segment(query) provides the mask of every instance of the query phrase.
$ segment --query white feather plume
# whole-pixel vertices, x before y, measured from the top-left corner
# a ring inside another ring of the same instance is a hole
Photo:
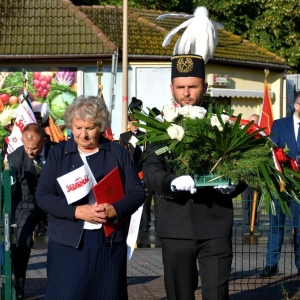
[[[169,45],[174,35],[181,29],[186,28],[184,32],[181,36],[177,41],[174,47],[173,55],[188,54],[188,53],[202,56],[205,63],[211,58],[213,57],[214,52],[217,45],[218,41],[217,27],[224,28],[223,25],[213,21],[208,18],[208,10],[203,6],[197,7],[193,15],[179,14],[173,14],[175,13],[161,15],[155,19],[161,20],[167,17],[171,17],[180,18],[178,17],[189,18],[178,26],[174,28],[166,35],[162,44],[163,47]]]

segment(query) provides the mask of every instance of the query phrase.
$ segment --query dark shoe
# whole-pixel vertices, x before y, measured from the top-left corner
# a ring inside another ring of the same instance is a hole
[[[148,232],[149,231],[149,227],[142,227],[142,231],[144,232]]]
[[[17,221],[15,218],[13,221],[12,219],[11,226],[13,228],[17,228]]]
[[[24,297],[24,289],[20,287],[16,286],[18,287],[15,287],[16,293],[16,299],[19,300],[23,299]]]
[[[44,236],[46,234],[46,230],[40,230],[35,234],[38,236]]]
[[[253,232],[249,231],[245,231],[244,234],[246,236],[248,236],[252,234],[255,236],[259,236],[263,234],[262,233],[257,231],[255,232],[256,231]]]
[[[269,277],[274,276],[272,275],[277,275],[279,271],[277,265],[276,265],[272,267],[267,266],[264,268],[262,273],[257,275],[257,276],[262,278]]]

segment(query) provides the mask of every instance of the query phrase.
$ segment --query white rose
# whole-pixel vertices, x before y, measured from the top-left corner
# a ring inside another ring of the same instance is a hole
[[[219,126],[220,124],[218,119],[216,115],[214,115],[212,116],[210,121],[212,126]]]
[[[193,107],[189,105],[185,105],[187,106],[179,107],[178,110],[179,115],[181,115],[187,118],[191,117],[190,116],[190,112],[192,108]]]
[[[224,123],[230,122],[229,121],[229,116],[225,114],[222,114],[221,117]]]
[[[213,126],[217,126],[219,131],[223,131],[223,128],[220,123],[216,115],[213,115],[211,118],[211,125]]]
[[[183,139],[184,135],[184,129],[182,127],[175,124],[170,124],[172,125],[168,127],[167,130],[168,133],[172,140],[173,139],[178,139],[176,140],[181,141]]]
[[[203,119],[206,114],[207,110],[202,107],[197,106],[185,105],[187,106],[180,107],[179,110],[179,115],[183,115],[184,117],[194,119],[196,118]]]
[[[203,119],[205,116],[207,112],[205,108],[197,106],[193,106],[191,111],[190,112],[190,118],[193,119],[197,118],[199,119]]]
[[[177,118],[178,114],[178,107],[176,107],[172,104],[170,105],[168,105],[164,106],[163,111],[162,109],[163,113],[164,119],[169,122],[172,122]]]
[[[213,126],[217,126],[219,130],[219,131],[223,131],[223,127],[219,121],[216,115],[213,115],[211,118],[211,125]],[[221,117],[224,123],[224,124],[230,121],[229,118],[229,116],[225,114],[222,114]]]

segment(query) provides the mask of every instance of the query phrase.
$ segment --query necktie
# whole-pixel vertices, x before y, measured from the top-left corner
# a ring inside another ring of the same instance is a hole
[[[300,122],[297,124],[299,125],[297,139],[297,149],[299,153],[300,151]]]
[[[41,157],[42,156],[38,155],[35,157],[36,164],[35,167],[36,165],[36,169],[38,176],[42,170],[43,164],[42,166]]]

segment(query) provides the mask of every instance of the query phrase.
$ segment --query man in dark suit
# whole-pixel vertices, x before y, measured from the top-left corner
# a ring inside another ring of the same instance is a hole
[[[297,92],[294,99],[294,106],[295,112],[290,116],[280,119],[274,121],[271,131],[271,139],[277,146],[283,149],[287,147],[289,150],[288,155],[295,161],[297,155],[300,155],[300,92]],[[276,215],[273,215],[271,211],[269,216],[270,220],[270,225],[268,233],[268,238],[266,256],[266,265],[259,277],[269,277],[278,274],[278,262],[280,258],[281,249],[284,239],[285,215],[280,208],[277,200],[275,199]],[[294,242],[295,264],[298,270],[298,276],[300,276],[300,241],[299,205],[293,200],[289,198],[290,204],[289,206],[293,217],[291,220],[294,231]]]
[[[157,197],[156,202],[158,206],[157,234],[161,242],[164,267],[164,274],[165,286],[168,300],[194,300],[198,282],[197,259],[198,258],[201,281],[202,299],[214,300],[218,299],[229,300],[228,285],[232,259],[232,243],[231,239],[233,219],[233,207],[232,198],[243,191],[242,185],[237,186],[234,191],[230,193],[230,185],[223,190],[224,194],[218,188],[206,187],[196,190],[194,180],[190,175],[176,176],[168,160],[168,152],[158,156],[154,153],[164,145],[153,143],[147,150],[145,162],[143,166],[144,180],[147,186],[152,188],[155,192]],[[202,56],[192,55],[176,55],[172,57],[171,90],[175,104],[182,106],[190,105],[203,106],[203,97],[206,92],[207,85],[205,81],[204,62]]]
[[[139,136],[143,134],[143,132],[138,129],[139,128],[135,126],[131,123],[135,122],[139,122],[135,119],[134,114],[129,114],[128,117],[128,121],[129,131],[120,134],[119,144],[120,144],[125,147],[128,151],[139,173],[139,163],[142,156],[143,151],[142,146],[135,144],[139,140]]]
[[[36,119],[37,124],[45,128],[45,127],[49,126],[49,117],[50,109],[47,103],[46,102],[44,103],[40,103],[32,108]],[[38,223],[36,227],[35,232],[36,236],[42,236],[46,234],[47,229],[47,223],[45,223],[42,218]],[[45,137],[49,140],[50,140],[50,136],[46,134],[45,133]]]
[[[14,174],[16,181],[15,188],[12,197],[12,201],[13,213],[15,218],[16,228],[16,248],[15,259],[13,263],[15,278],[15,284],[17,299],[23,299],[24,293],[24,285],[26,276],[26,272],[32,246],[33,246],[33,232],[37,224],[45,214],[37,207],[35,196],[35,191],[37,186],[38,178],[46,159],[49,150],[55,143],[46,140],[44,130],[40,125],[32,123],[27,125],[22,132],[22,137],[23,145],[18,148],[7,156],[12,165],[12,174]]]

